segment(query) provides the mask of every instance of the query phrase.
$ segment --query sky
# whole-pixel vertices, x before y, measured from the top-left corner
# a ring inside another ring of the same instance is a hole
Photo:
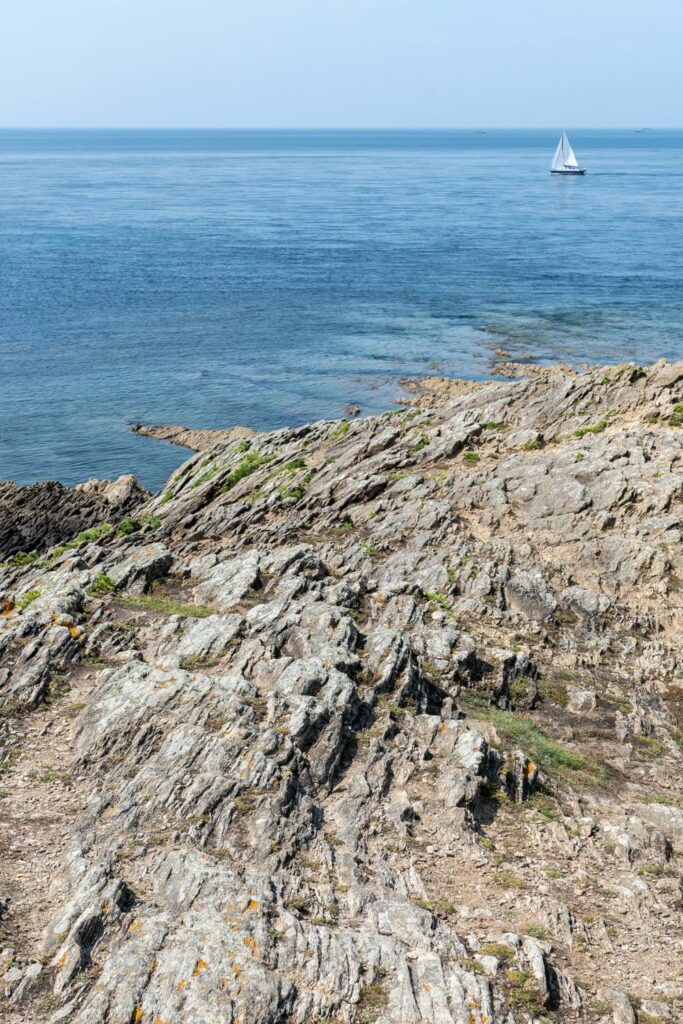
[[[0,0],[0,127],[389,127],[683,127],[683,3],[679,0]]]

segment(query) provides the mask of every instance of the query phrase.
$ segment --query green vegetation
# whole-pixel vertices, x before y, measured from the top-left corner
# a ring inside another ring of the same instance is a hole
[[[220,490],[221,493],[227,492],[243,479],[249,476],[268,463],[272,460],[272,456],[262,456],[258,451],[249,451],[239,463],[236,469],[230,473]]]
[[[25,593],[18,599],[17,604],[20,609],[24,610],[30,606],[33,602],[41,596],[41,592],[36,589],[31,589]]]
[[[548,931],[544,926],[536,922],[529,922],[522,925],[521,932],[524,934],[540,940],[547,940],[549,936]]]
[[[296,458],[274,470],[272,475],[293,475],[297,470],[306,468],[306,460],[302,457],[296,457]]]
[[[347,420],[343,419],[338,427],[330,433],[328,437],[328,441],[333,441],[344,437],[347,433],[349,429],[349,423]]]
[[[506,944],[493,942],[487,942],[482,944],[479,953],[485,956],[491,956],[504,963],[512,960],[515,956],[514,949]]]
[[[451,605],[445,595],[440,592],[425,592],[425,598],[429,601],[435,604],[448,614],[450,615],[451,611]]]
[[[491,877],[494,884],[502,888],[511,889],[516,889],[520,890],[526,888],[526,882],[520,876],[513,872],[508,870],[503,870],[493,873]]]
[[[41,783],[64,782],[68,781],[69,777],[68,772],[51,769],[47,766],[42,766],[42,770],[32,769],[29,773],[30,778]]]
[[[671,416],[668,421],[668,426],[677,427],[683,426],[683,403],[676,403],[674,406]]]
[[[508,425],[501,421],[490,421],[485,424],[485,430],[493,430],[506,429],[507,426]]]
[[[162,505],[166,504],[172,500],[174,496],[174,491],[170,490],[164,493],[160,501],[161,506]]]
[[[412,449],[413,453],[418,453],[429,445],[429,438],[424,434],[420,436],[420,437]]]
[[[116,585],[114,580],[104,572],[101,572],[88,589],[88,593],[92,596],[103,596],[115,590]]]
[[[464,458],[466,462],[473,463],[477,463],[480,459],[480,454],[472,450],[466,450],[464,453]]]
[[[526,443],[522,446],[524,451],[532,451],[539,450],[543,447],[543,443],[540,439],[536,439]]]
[[[647,760],[655,760],[664,754],[666,748],[662,742],[652,737],[646,736],[640,736],[636,738],[636,749],[639,758]]]
[[[551,739],[528,718],[494,708],[483,709],[479,714],[492,722],[501,736],[511,744],[520,747],[543,769],[549,774],[562,778],[582,779],[587,782],[597,783],[606,779],[607,775],[606,769],[595,761],[577,754]]]
[[[195,489],[199,487],[204,483],[214,478],[217,474],[219,470],[219,467],[215,466],[203,473],[192,482],[189,489]]]
[[[313,474],[309,473],[296,484],[284,484],[279,487],[277,492],[278,496],[281,500],[299,500],[304,497]]]
[[[639,867],[637,872],[639,876],[657,876],[661,874],[661,868],[657,864],[651,863],[645,863]]]
[[[347,516],[340,525],[340,529],[345,532],[350,532],[354,530],[355,526],[351,518]]]
[[[71,540],[53,549],[48,556],[48,563],[52,563],[68,550],[72,550],[77,548],[84,544],[90,543],[98,540],[112,532],[113,528],[110,523],[105,522],[94,527],[82,531]]]
[[[136,520],[129,516],[126,516],[118,526],[116,531],[118,535],[125,536],[130,535],[138,531],[141,525]]]
[[[378,554],[378,549],[370,543],[365,542],[361,542],[360,546],[362,551],[369,556],[373,556]]]
[[[167,615],[176,615],[184,617],[203,618],[216,614],[215,610],[206,606],[182,604],[155,594],[146,595],[117,595],[116,603],[127,607],[134,608],[154,613],[159,613]]]
[[[574,437],[582,438],[589,434],[598,434],[604,431],[609,424],[607,419],[602,419],[593,425],[580,428],[574,431]]]
[[[32,564],[38,560],[39,556],[37,552],[29,552],[19,551],[7,560],[7,564],[11,566],[18,567],[26,566]]]
[[[576,454],[575,461],[577,463],[583,462],[585,457],[583,453],[579,452]]]
[[[153,529],[157,529],[161,527],[162,523],[161,519],[155,513],[150,513],[141,518],[140,523],[144,526],[148,526]]]
[[[244,453],[248,451],[251,447],[251,443],[248,439],[244,439],[237,444],[235,450],[238,453]]]
[[[529,972],[520,970],[508,970],[506,974],[507,1000],[511,1007],[540,1007],[540,998],[532,977]]]
[[[381,1013],[388,1003],[388,994],[381,982],[382,979],[380,974],[380,978],[371,984],[365,986],[361,989],[358,1002],[359,1013],[358,1018],[360,1024],[368,1024],[376,1019]]]

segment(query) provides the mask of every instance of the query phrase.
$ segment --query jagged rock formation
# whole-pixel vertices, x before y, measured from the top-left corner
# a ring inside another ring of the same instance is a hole
[[[203,429],[189,428],[177,425],[146,425],[137,423],[131,427],[132,431],[141,435],[167,441],[175,445],[188,448],[195,451],[205,451],[218,444],[256,435],[256,431],[248,427],[234,427],[223,430],[217,429]]]
[[[7,567],[1,572],[0,691],[3,755],[0,979],[7,1021],[89,1024],[274,1024],[278,1022],[516,1024],[524,1022],[677,1021],[683,1009],[681,879],[683,832],[681,596],[683,474],[683,364],[542,372],[529,381],[439,384],[416,395],[408,409],[351,423],[323,422],[222,444],[189,460],[136,516],[141,529],[123,536],[112,532],[29,566]]]
[[[91,480],[72,488],[55,481],[42,482],[23,487],[7,481],[0,481],[0,562],[20,552],[41,552],[50,547],[68,540],[94,523],[109,521],[115,525],[132,512],[149,494],[133,476],[125,475],[115,481],[103,480]]]

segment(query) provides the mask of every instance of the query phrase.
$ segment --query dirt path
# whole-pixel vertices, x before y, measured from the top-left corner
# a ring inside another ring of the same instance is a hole
[[[0,779],[0,852],[0,904],[2,911],[0,947],[13,949],[15,960],[25,963],[40,960],[44,953],[41,947],[42,934],[60,899],[60,894],[52,885],[63,859],[69,835],[89,792],[88,778],[73,773],[73,734],[78,713],[94,684],[94,672],[77,670],[48,705],[11,721],[12,753]]]

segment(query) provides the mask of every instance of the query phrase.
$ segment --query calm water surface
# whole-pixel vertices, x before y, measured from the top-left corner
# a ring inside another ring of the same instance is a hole
[[[547,173],[560,127],[553,132],[94,132],[0,131],[0,477],[25,482],[54,477],[69,483],[132,471],[155,489],[185,457],[183,450],[129,434],[134,420],[214,427],[240,423],[266,429],[341,414],[351,401],[370,413],[389,406],[402,375],[435,371],[474,377],[487,376],[492,349],[502,345],[519,358],[541,360],[650,360],[683,355],[683,132],[569,131],[579,158],[590,170],[585,178],[561,180]]]

